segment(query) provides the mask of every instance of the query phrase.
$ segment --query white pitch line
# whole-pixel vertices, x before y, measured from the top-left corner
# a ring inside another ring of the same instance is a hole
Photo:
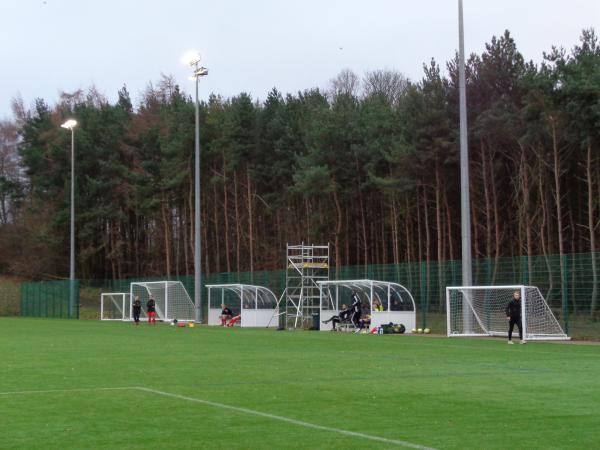
[[[407,441],[390,439],[382,437],[336,428],[319,425],[290,418],[241,407],[234,406],[177,394],[162,391],[144,387],[136,387],[135,389],[164,396],[202,404],[214,407],[262,417],[280,421],[308,428],[337,433],[349,436],[401,446],[422,450],[436,450],[432,448],[412,443]]]
[[[137,387],[102,387],[100,388],[82,388],[60,389],[36,390],[18,391],[0,392],[0,395],[8,396],[9,395],[20,395],[37,394],[52,393],[75,392],[79,392],[100,391],[105,390],[109,391],[114,390],[130,390],[137,389]]]

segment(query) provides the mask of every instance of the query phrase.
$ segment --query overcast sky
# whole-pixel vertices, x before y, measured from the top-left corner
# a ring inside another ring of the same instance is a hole
[[[60,91],[72,91],[94,85],[113,102],[121,85],[126,84],[135,101],[148,82],[158,80],[161,74],[172,74],[186,91],[191,92],[192,84],[187,80],[188,69],[180,63],[180,56],[191,47],[200,50],[211,74],[202,80],[201,91],[205,99],[211,91],[228,97],[245,91],[262,100],[272,87],[284,92],[294,92],[312,87],[324,87],[342,69],[349,68],[360,74],[368,70],[387,68],[399,70],[415,81],[421,78],[423,63],[433,58],[442,64],[453,57],[458,41],[457,0],[305,0],[301,1],[269,0],[143,0],[0,0],[0,119],[9,117],[11,98],[20,93],[28,107],[37,96],[54,103]],[[541,60],[543,52],[555,45],[570,49],[577,44],[582,28],[594,27],[600,34],[600,0],[464,0],[466,51],[480,53],[491,37],[509,29],[526,59]]]

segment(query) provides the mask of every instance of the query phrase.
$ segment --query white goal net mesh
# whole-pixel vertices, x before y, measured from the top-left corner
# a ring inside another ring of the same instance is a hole
[[[131,283],[130,288],[130,302],[134,301],[138,296],[142,304],[142,310],[141,319],[147,318],[146,310],[148,300],[152,297],[155,301],[156,307],[157,319],[165,321],[176,319],[179,321],[194,321],[194,304],[191,299],[182,283],[177,281],[160,281],[156,282],[141,282]]]
[[[101,293],[101,320],[128,320],[130,316],[129,308],[130,304],[129,299],[129,293]]]
[[[519,291],[523,302],[522,313],[522,320],[524,339],[528,340],[557,339],[568,339],[556,318],[537,287],[527,286],[471,286],[467,287],[447,287],[448,336],[508,336],[508,322],[506,314],[506,307],[513,297],[514,291]]]

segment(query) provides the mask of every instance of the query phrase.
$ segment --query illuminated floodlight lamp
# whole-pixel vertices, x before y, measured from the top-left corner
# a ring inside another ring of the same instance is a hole
[[[64,122],[61,126],[63,128],[71,130],[76,126],[77,126],[77,121],[73,119],[68,119],[68,120]]]

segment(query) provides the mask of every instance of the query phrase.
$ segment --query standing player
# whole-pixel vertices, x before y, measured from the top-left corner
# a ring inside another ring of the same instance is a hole
[[[151,295],[147,303],[147,307],[148,323],[151,324],[156,324],[156,318],[155,320],[156,312],[156,304],[154,299]]]
[[[507,318],[509,321],[508,344],[513,344],[512,339],[512,333],[515,325],[517,325],[519,332],[520,343],[525,345],[525,341],[523,341],[522,327],[521,314],[521,296],[520,291],[515,291],[513,295],[513,299],[507,304],[505,311]]]
[[[356,292],[356,291],[352,290],[352,303],[350,307],[352,313],[351,320],[354,325],[356,329],[355,333],[359,333],[361,328],[360,327],[360,319],[362,311],[362,307],[361,302]]]
[[[139,296],[135,296],[135,299],[133,303],[132,308],[133,319],[136,326],[140,325],[139,324],[139,320],[141,312],[141,309],[142,305]]]

